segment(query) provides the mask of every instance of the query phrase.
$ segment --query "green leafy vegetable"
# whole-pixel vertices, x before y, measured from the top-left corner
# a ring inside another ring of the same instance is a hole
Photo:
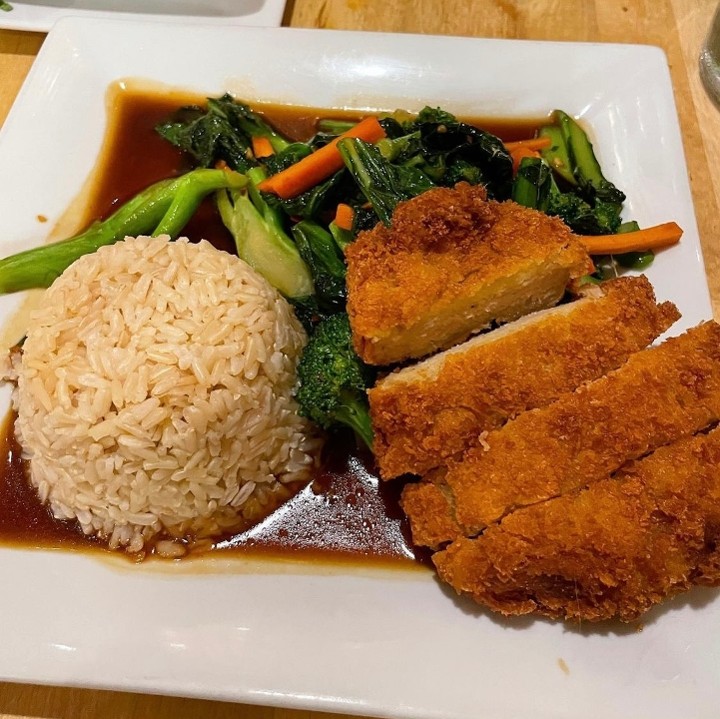
[[[337,247],[343,255],[347,246],[354,241],[353,231],[348,229],[340,228],[334,221],[329,224],[329,229]],[[355,211],[355,216],[357,216],[357,208]]]
[[[208,99],[207,109],[196,106],[187,106],[180,109],[169,121],[159,124],[156,128],[157,132],[170,143],[193,156],[201,167],[214,167],[218,161],[225,161],[230,168],[244,173],[257,164],[252,152],[252,137],[263,137],[268,139],[276,153],[284,152],[291,143],[278,133],[258,115],[250,110],[247,105],[235,101],[231,95],[227,94],[217,99]]]
[[[498,199],[506,199],[510,196],[512,183],[512,161],[502,142],[495,136],[466,123],[458,121],[454,115],[439,108],[426,107],[415,117],[400,112],[381,121],[388,137],[378,143],[378,147],[385,158],[396,164],[421,170],[434,184],[450,187],[462,180],[486,186],[489,196]]]
[[[604,177],[588,137],[577,122],[566,113],[556,109],[554,116],[560,128],[567,150],[572,167],[574,176],[581,190],[590,202],[599,201],[614,207],[618,215],[626,196],[612,183]]]
[[[390,224],[393,211],[398,203],[420,194],[434,186],[427,176],[413,167],[395,165],[385,159],[375,146],[355,138],[347,138],[338,142],[338,148],[345,163],[364,195],[371,204],[376,214],[385,225]]]
[[[552,174],[549,166],[542,159],[526,157],[521,160],[513,186],[512,199],[523,206],[543,211],[547,209],[549,199],[552,187]]]
[[[551,143],[549,147],[542,149],[540,152],[542,158],[564,181],[573,186],[577,184],[573,171],[573,165],[570,158],[563,134],[559,126],[553,125],[548,125],[540,129],[538,133],[538,137],[545,137],[549,138]]]
[[[101,246],[111,244],[127,236],[168,234],[175,239],[203,200],[209,194],[223,188],[242,188],[247,182],[245,177],[236,173],[223,170],[197,169],[180,177],[155,183],[131,199],[104,221],[96,222],[80,234],[63,241],[38,247],[0,260],[0,293],[8,293],[39,287],[47,287],[73,262],[83,255],[96,251]]]
[[[345,278],[346,274],[346,267],[343,256],[338,247],[331,233],[318,224],[307,220],[303,220],[292,227],[292,232],[299,253],[311,270],[313,278],[316,297],[319,309],[326,312],[336,312],[344,310],[347,294]]]
[[[263,172],[259,167],[250,172],[250,183],[246,189],[225,189],[216,195],[217,205],[223,222],[234,238],[238,255],[265,278],[286,297],[297,299],[314,295],[313,281],[310,270],[302,258],[295,244],[285,231],[283,217],[276,209],[270,206],[256,189],[255,184],[263,178]]]

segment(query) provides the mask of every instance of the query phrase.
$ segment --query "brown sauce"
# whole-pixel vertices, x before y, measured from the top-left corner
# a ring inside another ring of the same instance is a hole
[[[77,548],[94,547],[101,548],[100,544],[84,535],[78,524],[55,520],[47,507],[41,503],[36,492],[28,480],[27,466],[21,455],[21,449],[14,435],[13,429],[15,413],[9,413],[0,430],[0,542],[28,547],[47,548]]]
[[[352,439],[345,437],[329,441],[321,468],[312,482],[265,520],[248,531],[219,539],[211,551],[274,557],[291,553],[304,559],[363,560],[374,559],[383,564],[397,560],[410,561],[417,558],[410,544],[406,525],[398,504],[400,484],[380,482],[373,470],[373,461],[368,452],[359,452]],[[0,431],[0,543],[31,548],[64,548],[110,552],[99,540],[85,536],[77,522],[56,520],[40,499],[28,479],[28,469],[13,431],[15,413],[9,413]]]
[[[322,559],[406,563],[423,559],[410,544],[408,530],[398,503],[401,482],[383,483],[378,480],[370,454],[358,452],[351,438],[330,441],[314,482],[253,529],[218,541],[212,552]],[[128,199],[155,181],[187,171],[191,167],[186,157],[159,137],[153,128],[181,105],[203,100],[187,95],[134,91],[122,86],[109,92],[110,123],[84,213],[84,224],[107,216]],[[13,434],[14,415],[10,414],[0,432],[0,542],[25,547],[82,549],[108,552],[100,542],[84,536],[77,523],[56,520],[38,498],[27,477],[27,468]],[[265,105],[256,107],[279,131],[296,140],[308,139],[314,132],[317,119],[330,113],[312,108]],[[183,231],[191,240],[207,239],[221,249],[232,251],[232,242],[212,204],[207,202]],[[530,137],[543,120],[469,120],[507,141]],[[358,119],[361,113],[331,111],[334,119]]]

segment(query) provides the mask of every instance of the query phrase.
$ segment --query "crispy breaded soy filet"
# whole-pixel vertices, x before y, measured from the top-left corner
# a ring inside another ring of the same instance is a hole
[[[397,206],[390,229],[380,224],[360,236],[347,250],[348,309],[357,353],[368,364],[384,365],[427,355],[462,341],[494,322],[503,323],[558,303],[570,281],[592,271],[592,263],[583,247],[562,221],[512,202],[487,201],[484,188],[461,183],[454,188],[436,188]]]
[[[435,478],[435,484],[408,485],[403,492],[403,508],[410,519],[414,543],[435,547],[461,536],[471,537],[515,509],[560,495],[609,476],[624,464],[668,443],[693,434],[720,419],[720,325],[708,321],[661,345],[634,354],[622,367],[565,395],[547,407],[528,411],[490,434],[479,447],[469,449],[460,461],[452,462],[445,473]],[[442,515],[437,514],[440,505],[446,509]]]
[[[673,303],[656,304],[652,287],[645,276],[621,278],[599,286],[589,285],[586,296],[576,301],[536,313],[488,333],[473,338],[461,345],[388,375],[369,391],[370,408],[375,436],[374,451],[382,477],[388,479],[407,473],[423,474],[476,444],[480,433],[498,428],[510,418],[526,410],[548,404],[586,381],[595,379],[623,364],[631,354],[646,347],[680,317]]]
[[[463,594],[467,594],[480,603],[506,615],[538,613],[557,618],[594,621],[616,617],[630,621],[664,599],[698,584],[717,586],[720,582],[720,428],[708,434],[681,440],[623,468],[614,478],[602,480],[589,488],[514,512],[476,539],[459,539],[432,557],[441,578]]]

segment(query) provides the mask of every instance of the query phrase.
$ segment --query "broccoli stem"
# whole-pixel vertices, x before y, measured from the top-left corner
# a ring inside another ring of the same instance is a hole
[[[341,422],[353,429],[371,450],[374,438],[371,419],[366,405],[348,393],[341,394],[342,404],[338,407],[335,414],[337,421]]]
[[[223,170],[197,169],[178,178],[157,182],[135,196],[104,221],[94,223],[85,231],[68,239],[28,250],[0,260],[0,293],[8,293],[40,287],[47,287],[71,264],[80,257],[95,251],[102,246],[112,244],[128,236],[168,234],[172,237],[176,237],[207,194],[221,188],[243,186],[247,180],[241,175]]]

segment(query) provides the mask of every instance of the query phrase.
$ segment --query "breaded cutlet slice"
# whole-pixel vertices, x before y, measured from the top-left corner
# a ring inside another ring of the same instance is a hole
[[[504,323],[558,303],[570,281],[592,271],[593,265],[583,246],[562,221],[510,201],[500,203],[487,200],[484,188],[461,183],[454,188],[435,188],[397,206],[390,229],[381,224],[362,234],[347,249],[348,312],[356,351],[367,364],[386,365],[424,356],[448,347],[495,323]]]
[[[680,440],[622,468],[614,477],[600,481],[589,488],[516,511],[475,539],[459,539],[432,557],[441,579],[481,604],[506,615],[537,613],[560,619],[597,621],[617,617],[625,621],[634,620],[656,603],[698,584],[714,586],[720,585],[720,428],[710,433]]]
[[[720,419],[720,325],[709,321],[659,345],[634,354],[622,367],[565,395],[546,407],[526,412],[486,436],[481,445],[468,450],[459,461],[452,461],[442,473],[435,470],[434,489],[411,484],[403,490],[402,506],[409,518],[415,544],[435,547],[461,536],[472,537],[513,510],[554,497],[609,476],[624,464],[661,446],[697,432]],[[444,513],[437,515],[444,498]],[[452,525],[455,532],[445,531]]]
[[[374,433],[374,452],[383,480],[407,473],[422,475],[476,444],[481,433],[498,428],[510,418],[524,411],[549,404],[563,394],[622,365],[631,354],[648,346],[680,317],[677,309],[670,301],[657,305],[651,284],[644,276],[619,278],[599,286],[588,285],[585,296],[571,303],[538,312],[480,336],[416,364],[391,373],[377,383],[368,393]]]

